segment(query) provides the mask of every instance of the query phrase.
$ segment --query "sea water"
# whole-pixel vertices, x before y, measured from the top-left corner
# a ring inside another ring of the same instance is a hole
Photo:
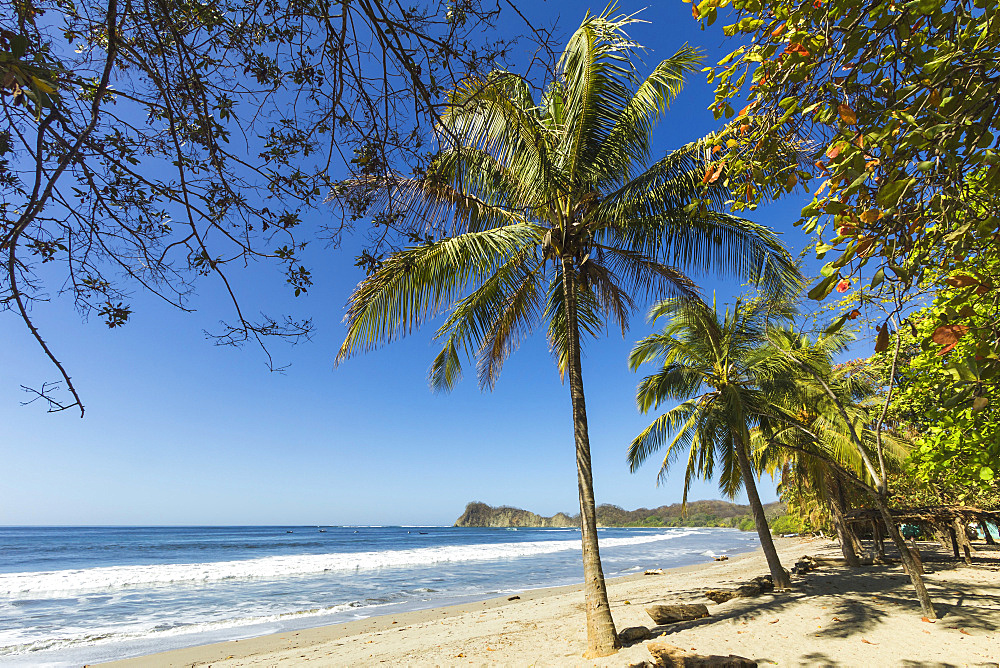
[[[503,529],[440,527],[294,527],[0,527],[0,665],[80,665],[195,645],[354,620],[370,616],[479,600],[534,588],[578,583],[583,580],[578,529]],[[754,550],[758,544],[755,533],[713,528],[599,529],[603,568],[607,577],[708,561],[713,556]]]

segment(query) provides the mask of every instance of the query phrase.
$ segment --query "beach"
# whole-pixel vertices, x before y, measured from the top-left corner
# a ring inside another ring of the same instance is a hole
[[[579,585],[542,589],[465,604],[375,617],[346,623],[183,649],[106,664],[120,668],[143,666],[210,666],[383,665],[632,666],[654,660],[646,645],[663,641],[700,655],[738,655],[756,660],[760,665],[849,666],[997,666],[1000,661],[1000,552],[979,542],[972,567],[953,560],[937,544],[920,543],[928,573],[925,578],[940,619],[924,622],[908,579],[898,564],[850,569],[838,563],[838,544],[822,538],[784,538],[776,540],[783,564],[789,568],[804,554],[820,558],[825,565],[793,579],[793,590],[713,603],[703,596],[706,589],[735,587],[768,572],[760,550],[723,561],[665,570],[663,574],[627,576],[608,580],[608,590],[617,629],[646,626],[654,638],[627,646],[612,656],[589,660],[582,657],[585,647],[583,595]],[[657,627],[643,607],[663,603],[706,603],[710,617]]]

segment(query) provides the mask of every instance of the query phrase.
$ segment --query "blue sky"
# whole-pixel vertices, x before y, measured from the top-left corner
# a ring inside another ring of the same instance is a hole
[[[184,314],[138,293],[129,325],[111,332],[96,318],[84,324],[68,302],[58,299],[34,309],[36,321],[74,379],[88,408],[84,420],[71,411],[48,415],[40,405],[21,406],[21,384],[36,386],[57,376],[20,322],[8,314],[0,320],[0,367],[5,370],[0,387],[0,459],[0,524],[451,524],[470,500],[519,506],[545,514],[578,509],[569,392],[561,383],[541,333],[528,341],[509,361],[494,392],[483,394],[469,377],[450,396],[430,393],[425,374],[436,352],[429,327],[406,339],[333,368],[333,358],[344,334],[342,318],[348,294],[363,275],[353,265],[362,233],[331,250],[315,243],[308,260],[316,283],[306,297],[292,298],[276,271],[256,266],[236,277],[245,310],[311,316],[319,329],[311,342],[292,347],[273,345],[276,362],[291,364],[285,373],[269,373],[260,350],[217,348],[201,334],[230,315],[219,285],[204,281],[194,302],[197,313]],[[681,500],[679,475],[657,488],[654,462],[633,476],[625,464],[626,445],[654,416],[640,416],[633,402],[637,377],[626,370],[626,356],[633,342],[650,331],[639,317],[625,341],[615,334],[588,344],[583,363],[598,501],[630,508],[653,507]],[[700,32],[687,4],[672,1],[645,8],[631,35],[648,48],[643,72],[686,42],[706,48],[710,60],[734,47],[722,37],[720,25]],[[710,88],[699,74],[688,84],[657,133],[656,156],[713,129]],[[805,245],[806,237],[793,227],[802,194],[749,216],[776,229],[794,253]],[[584,2],[518,3],[531,20],[556,24],[567,37],[583,18]],[[703,292],[726,298],[738,290],[732,279],[699,276]],[[304,225],[316,228],[334,214],[326,208],[309,213]],[[720,497],[714,483],[696,485],[691,499]],[[760,483],[764,501],[774,500],[773,482]],[[621,2],[622,11],[643,10],[643,2]]]

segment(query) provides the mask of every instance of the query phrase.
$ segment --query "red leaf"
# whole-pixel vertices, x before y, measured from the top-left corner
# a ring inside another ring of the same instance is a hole
[[[889,333],[886,324],[883,323],[879,329],[874,350],[877,353],[887,350],[889,345]]]
[[[830,159],[834,159],[839,156],[839,155],[846,146],[846,144],[842,142],[838,142],[838,143],[830,147],[829,148],[826,153],[826,157]]]
[[[959,340],[966,332],[969,328],[967,326],[959,324],[951,324],[938,327],[932,334],[932,340],[940,345],[945,346],[936,354],[943,355],[952,350],[957,344]]]
[[[713,171],[710,165],[702,183],[708,183],[708,184],[716,182],[720,177],[724,169],[726,162],[722,160]]]
[[[961,288],[979,284],[979,281],[972,277],[965,275],[955,275],[944,280],[949,286]]]
[[[838,293],[844,293],[850,289],[851,283],[849,279],[844,279],[837,283],[836,289]]]

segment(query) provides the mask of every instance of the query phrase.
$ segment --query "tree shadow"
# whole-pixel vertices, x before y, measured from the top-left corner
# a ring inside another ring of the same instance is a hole
[[[749,621],[761,615],[779,614],[803,599],[814,596],[833,596],[829,610],[834,618],[833,623],[817,633],[820,637],[846,639],[870,632],[892,615],[900,613],[918,618],[923,615],[908,577],[887,564],[854,569],[838,566],[826,566],[796,578],[791,591],[750,598],[737,598],[723,604],[709,606],[710,617],[665,625],[650,627],[654,635],[672,635],[682,631],[717,623]],[[949,628],[976,630],[986,633],[1000,632],[1000,587],[979,582],[971,591],[959,583],[929,579],[926,583],[938,615],[936,623]],[[687,602],[704,601],[704,590],[690,589],[674,593],[676,598]],[[983,550],[983,564],[974,564],[971,568],[992,568],[997,563],[998,550]],[[963,563],[936,563],[934,570],[970,569]],[[836,599],[839,593],[848,597]]]
[[[800,661],[801,665],[814,666],[818,668],[836,668],[843,665],[832,659],[824,653],[820,652],[811,652],[802,656]]]

